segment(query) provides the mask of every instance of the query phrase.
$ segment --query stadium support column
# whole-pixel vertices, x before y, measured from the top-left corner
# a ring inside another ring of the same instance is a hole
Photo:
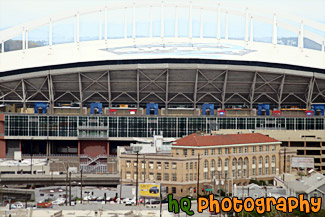
[[[248,8],[246,8],[245,17],[245,42],[248,43],[248,24],[249,20],[248,15]]]
[[[197,91],[198,79],[198,75],[199,71],[197,68],[196,73],[194,88],[194,94],[193,98],[194,100],[193,99],[194,105],[193,104],[194,112],[193,114],[195,114],[195,112],[197,101]]]
[[[21,81],[22,85],[23,99],[23,113],[27,112],[26,111],[26,88],[25,83],[23,78]]]
[[[226,70],[224,80],[222,94],[222,108],[224,111],[225,107],[225,103],[226,93],[227,86],[228,74],[228,70]]]
[[[285,74],[283,74],[282,80],[279,88],[278,101],[278,110],[281,110],[282,98],[284,86],[285,80]]]
[[[276,45],[277,43],[277,27],[276,14],[274,14],[273,17],[273,34],[272,41],[273,45]]]
[[[225,40],[228,40],[228,11],[226,11],[225,18]]]
[[[140,90],[140,79],[138,78],[140,78],[139,74],[139,72],[140,74],[139,69],[137,69],[137,112],[139,112],[140,108],[140,92],[139,94]]]
[[[108,91],[108,96],[109,106],[109,110],[112,106],[111,97],[111,87],[110,76],[110,72],[108,69],[107,73],[108,79],[108,89],[107,87]]]
[[[0,158],[6,158],[6,140],[5,140],[3,135],[4,135],[5,118],[4,114],[0,114],[0,134],[3,136],[0,136]]]
[[[218,4],[217,15],[217,38],[218,42],[220,42],[221,36],[221,32],[220,25],[221,27],[220,22],[220,13],[221,15],[220,8],[220,4]]]
[[[169,91],[168,89],[169,85],[169,71],[167,68],[166,73],[166,87],[165,91],[166,89],[165,101],[165,105],[166,115],[168,115],[168,99],[169,101],[168,97],[169,99],[168,95]]]
[[[257,75],[257,71],[256,73],[255,71],[253,80],[252,85],[250,91],[250,103],[251,115],[254,115],[252,114],[254,99],[255,91],[256,81]]]
[[[79,96],[80,108],[80,114],[84,113],[83,112],[83,95],[82,88],[81,75],[82,74],[78,73],[79,90],[80,98]]]
[[[304,47],[304,41],[303,43],[304,37],[303,32],[304,28],[303,25],[303,21],[301,21],[300,26],[298,41],[298,47],[301,49],[305,48]]]

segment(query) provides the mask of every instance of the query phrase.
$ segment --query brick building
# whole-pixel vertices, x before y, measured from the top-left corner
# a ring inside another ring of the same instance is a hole
[[[167,188],[167,193],[173,193],[177,196],[195,195],[197,187],[197,180],[199,175],[199,189],[206,188],[216,190],[215,180],[220,179],[223,184],[222,188],[226,191],[231,188],[230,182],[233,176],[233,182],[240,185],[248,183],[250,179],[265,180],[271,180],[277,174],[282,173],[283,169],[282,162],[283,156],[281,156],[280,147],[281,142],[259,133],[249,133],[245,134],[211,135],[192,134],[178,140],[174,143],[170,152],[141,155],[138,156],[138,162],[140,165],[138,170],[139,178],[139,183],[144,182],[155,182],[160,183]],[[136,170],[137,164],[136,157],[136,153],[121,153],[119,157],[120,163],[121,175],[123,183],[136,184]]]

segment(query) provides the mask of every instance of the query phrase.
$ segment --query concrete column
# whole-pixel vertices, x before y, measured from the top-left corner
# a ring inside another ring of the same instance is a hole
[[[81,143],[79,139],[78,141],[78,156],[80,156],[81,150],[81,144],[79,143]]]
[[[0,139],[0,158],[6,158],[6,140],[4,139]]]
[[[109,141],[107,141],[107,146],[106,151],[108,157],[110,153],[109,148]]]

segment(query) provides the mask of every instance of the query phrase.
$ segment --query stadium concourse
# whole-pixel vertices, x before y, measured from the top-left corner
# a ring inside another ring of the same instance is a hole
[[[21,151],[23,156],[29,156],[60,159],[63,163],[73,162],[92,172],[117,172],[116,163],[117,146],[127,146],[141,138],[150,138],[155,134],[161,134],[165,137],[179,138],[199,131],[207,133],[214,131],[236,133],[240,131],[259,131],[267,135],[275,131],[274,137],[283,142],[283,146],[300,155],[315,157],[315,168],[325,172],[325,153],[322,149],[324,136],[325,63],[324,40],[325,24],[314,21],[271,11],[252,8],[233,8],[226,4],[207,4],[183,1],[127,1],[112,3],[108,6],[82,10],[37,20],[0,31],[1,52],[0,57],[0,100],[1,104],[0,127],[0,158],[12,158],[15,151]],[[90,14],[98,15],[98,37],[85,42],[81,36],[82,20]],[[73,40],[65,43],[55,41],[57,26],[62,20],[73,20]],[[255,21],[267,23],[273,29],[268,42],[255,41],[253,25]],[[29,48],[30,34],[39,28],[48,29],[48,40],[43,47]],[[234,15],[241,17],[244,31],[242,37],[230,37],[228,30],[232,28],[227,18]],[[296,33],[296,46],[284,45],[278,35],[280,28]],[[116,27],[108,18],[114,11],[123,15],[124,22],[116,24],[122,28],[121,34],[112,36],[111,30]],[[5,46],[17,37],[21,38],[21,50],[7,51]],[[189,15],[186,19],[187,32],[180,31],[180,11],[187,11]],[[215,25],[209,25],[207,17],[210,13],[216,15]],[[308,48],[305,43],[307,39],[315,42],[317,50]],[[144,20],[137,20],[137,14],[143,13],[152,15]],[[213,29],[215,36],[207,35],[207,27]],[[138,27],[142,21],[146,23],[146,31]],[[171,11],[175,13],[173,17],[165,15]]]

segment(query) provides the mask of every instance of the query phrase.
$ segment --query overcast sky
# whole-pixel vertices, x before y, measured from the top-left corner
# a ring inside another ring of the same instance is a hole
[[[92,7],[105,5],[114,0],[0,0],[0,30],[30,21],[43,17],[47,17],[69,11],[75,11],[82,8]],[[283,12],[299,16],[300,17],[314,20],[320,22],[325,23],[325,0],[226,0],[214,1],[222,3],[224,2],[233,3],[235,8],[238,5],[245,5],[249,8],[251,6],[262,8],[267,8],[275,12]],[[230,36],[232,33],[234,38],[240,32],[230,29]],[[41,37],[42,32],[34,33],[34,38]],[[254,24],[254,28],[264,28],[263,26],[259,26]],[[122,2],[127,0],[118,0]],[[65,34],[59,32],[56,34]],[[88,26],[87,29],[92,28]],[[209,32],[205,33],[209,35]]]

